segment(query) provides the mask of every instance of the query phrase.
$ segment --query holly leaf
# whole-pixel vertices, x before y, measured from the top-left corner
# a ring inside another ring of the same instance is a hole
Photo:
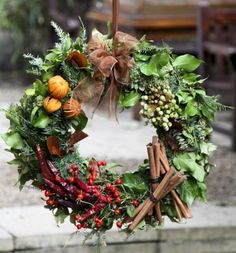
[[[1,134],[2,139],[3,139],[8,146],[14,149],[22,149],[24,146],[24,142],[21,136],[18,132],[16,132],[12,131],[14,132],[4,133],[6,134]]]
[[[186,54],[184,55],[179,56],[174,60],[173,65],[174,67],[182,69],[186,71],[191,72],[197,69],[203,61],[199,59],[194,56],[189,54]]]
[[[206,173],[203,167],[199,165],[196,161],[197,157],[195,153],[191,152],[187,152],[189,153],[183,153],[177,154],[173,160],[173,164],[175,165],[176,169],[182,171],[187,172],[200,182],[203,182],[205,177]]]
[[[122,93],[120,97],[120,103],[123,108],[127,108],[135,106],[139,101],[141,96],[138,92],[134,91],[132,91],[128,93]]]

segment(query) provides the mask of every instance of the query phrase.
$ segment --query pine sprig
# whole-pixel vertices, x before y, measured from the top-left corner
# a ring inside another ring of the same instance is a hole
[[[63,42],[69,35],[63,31],[61,27],[53,21],[51,21],[51,25],[54,29],[58,37],[60,42],[63,43]]]

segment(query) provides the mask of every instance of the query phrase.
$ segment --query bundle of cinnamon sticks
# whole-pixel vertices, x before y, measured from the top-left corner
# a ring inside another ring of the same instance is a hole
[[[159,224],[163,224],[163,221],[160,204],[160,200],[164,198],[167,194],[171,194],[172,199],[175,209],[177,217],[179,221],[183,218],[191,218],[192,216],[190,210],[185,203],[183,203],[179,196],[175,191],[176,187],[182,183],[187,177],[180,172],[176,172],[175,169],[170,167],[166,154],[165,146],[162,141],[158,140],[158,136],[153,136],[152,143],[147,144],[147,149],[150,168],[150,181],[151,185],[150,190],[150,196],[141,204],[135,209],[134,215],[132,218],[132,222],[129,226],[129,230],[133,231],[136,227],[148,214],[152,214]]]

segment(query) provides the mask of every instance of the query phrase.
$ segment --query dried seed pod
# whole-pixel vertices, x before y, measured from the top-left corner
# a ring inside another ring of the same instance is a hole
[[[58,99],[50,97],[51,96],[49,96],[45,98],[43,102],[43,105],[46,111],[50,113],[52,113],[60,109],[62,105],[60,101]]]
[[[69,85],[67,81],[59,75],[57,75],[49,79],[48,84],[48,88],[50,93],[52,97],[59,99],[61,99],[65,97],[68,93],[70,88],[69,89]]]
[[[80,103],[76,100],[75,99],[71,99],[67,101],[63,106],[64,113],[67,118],[72,118],[80,115],[81,111],[81,107]]]

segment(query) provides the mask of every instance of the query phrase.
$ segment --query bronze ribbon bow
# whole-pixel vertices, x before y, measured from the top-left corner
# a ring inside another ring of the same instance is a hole
[[[132,36],[118,31],[113,38],[113,44],[111,46],[113,51],[109,50],[109,45],[102,39],[101,34],[95,34],[88,43],[89,62],[96,67],[96,71],[93,77],[88,77],[82,80],[74,90],[73,93],[73,98],[77,99],[81,103],[82,103],[87,115],[92,108],[92,116],[96,110],[108,114],[108,117],[117,120],[117,115],[116,113],[120,90],[123,85],[128,85],[130,82],[130,76],[129,74],[130,68],[134,66],[134,62],[130,54],[133,47],[138,44],[138,40]]]

